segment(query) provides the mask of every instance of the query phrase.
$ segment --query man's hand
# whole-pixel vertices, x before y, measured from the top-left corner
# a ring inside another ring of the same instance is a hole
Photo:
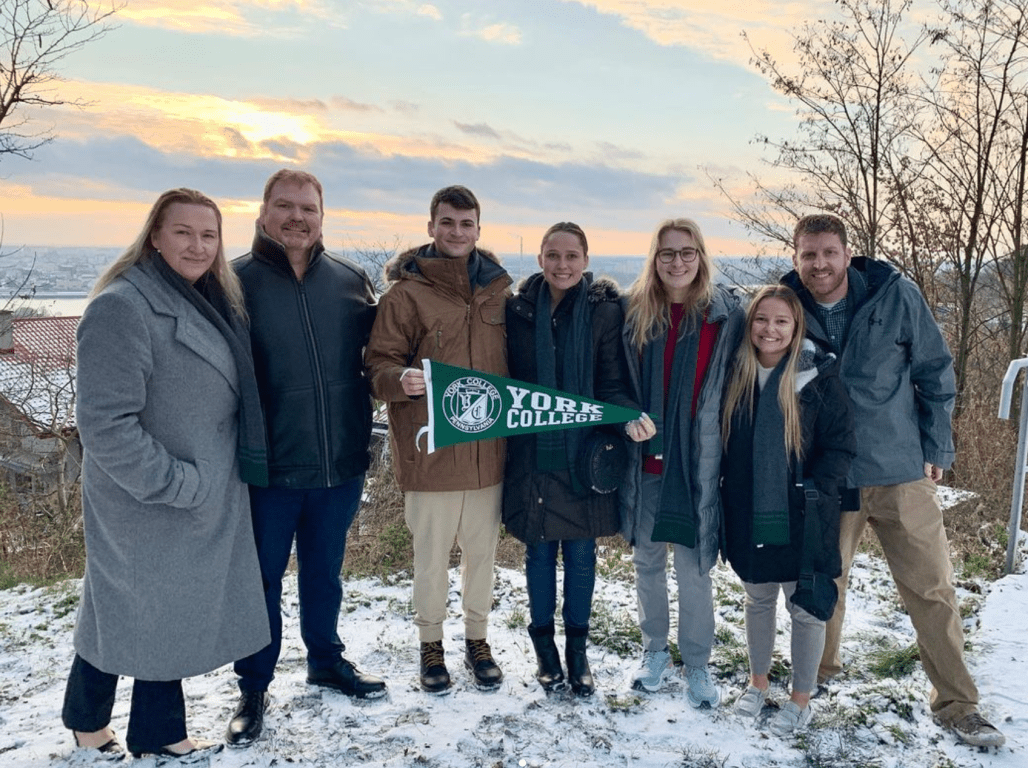
[[[653,437],[656,433],[656,426],[647,414],[643,413],[639,418],[626,423],[625,430],[629,438],[636,442],[644,441]]]
[[[942,479],[944,470],[937,466],[927,462],[925,462],[924,467],[925,476],[937,483]]]
[[[414,368],[408,368],[403,371],[400,378],[400,382],[404,392],[409,397],[423,396],[426,392],[424,373],[422,370]]]

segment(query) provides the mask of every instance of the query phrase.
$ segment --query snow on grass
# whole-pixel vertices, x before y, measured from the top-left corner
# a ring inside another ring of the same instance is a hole
[[[777,738],[767,728],[775,706],[787,700],[788,624],[781,604],[775,669],[783,676],[772,685],[771,705],[756,721],[736,718],[730,705],[745,688],[747,673],[740,590],[733,573],[721,565],[714,572],[718,609],[714,663],[726,701],[718,711],[694,710],[687,703],[684,680],[678,678],[656,695],[630,691],[626,683],[640,652],[633,585],[620,561],[602,565],[596,587],[594,635],[588,650],[598,694],[585,700],[566,693],[545,695],[534,679],[535,662],[525,625],[528,610],[523,573],[498,568],[489,641],[506,677],[498,692],[476,691],[463,667],[463,629],[459,608],[459,572],[451,571],[450,613],[445,626],[448,665],[456,685],[448,695],[429,696],[418,688],[418,649],[411,611],[409,577],[349,580],[339,628],[350,658],[364,671],[384,676],[390,689],[387,698],[364,702],[305,684],[305,654],[299,637],[295,578],[288,578],[284,594],[285,636],[263,738],[251,748],[220,752],[210,764],[223,767],[379,765],[392,766],[522,768],[597,766],[680,767],[962,768],[974,766],[1024,766],[1028,729],[1028,608],[1028,575],[1022,572],[983,586],[984,598],[960,590],[960,600],[974,598],[966,622],[969,664],[982,692],[982,713],[1006,733],[1006,747],[982,752],[962,744],[933,722],[927,701],[929,686],[919,663],[902,673],[915,637],[884,563],[861,554],[853,567],[844,641],[848,670],[813,702],[817,710],[813,727],[791,738]],[[73,654],[71,642],[80,582],[68,581],[49,588],[18,587],[0,592],[0,765],[15,768],[93,765],[90,751],[76,750],[60,719],[63,689]],[[221,739],[238,695],[230,666],[184,682],[191,734]],[[112,726],[123,736],[127,722],[130,681],[121,681]],[[899,670],[896,679],[871,670],[883,657]],[[135,762],[146,768],[155,762],[147,758]]]

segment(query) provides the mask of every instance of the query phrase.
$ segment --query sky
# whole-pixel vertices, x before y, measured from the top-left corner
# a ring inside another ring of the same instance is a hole
[[[482,203],[482,246],[500,253],[537,253],[541,234],[554,221],[573,220],[585,227],[593,254],[645,254],[654,226],[671,215],[697,219],[714,255],[749,255],[761,246],[730,220],[730,208],[707,175],[722,177],[743,194],[746,173],[768,174],[755,134],[790,137],[796,129],[795,107],[776,94],[752,64],[752,51],[742,35],[786,60],[791,57],[791,31],[834,10],[817,0],[726,2],[722,0],[434,0],[128,0],[115,17],[116,29],[60,62],[59,97],[89,102],[88,106],[24,110],[34,128],[52,128],[57,138],[29,159],[0,158],[0,200],[4,248],[32,245],[125,246],[136,237],[150,205],[163,190],[181,185],[197,188],[218,200],[225,216],[225,243],[230,256],[248,250],[264,182],[279,167],[297,167],[315,173],[325,186],[325,244],[332,250],[426,242],[428,202],[436,189],[457,182],[473,189]]]

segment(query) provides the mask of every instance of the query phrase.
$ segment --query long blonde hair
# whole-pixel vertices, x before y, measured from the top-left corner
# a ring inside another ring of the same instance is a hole
[[[222,235],[222,216],[217,204],[203,193],[187,188],[177,188],[162,193],[150,210],[142,230],[133,243],[113,262],[105,269],[92,288],[89,298],[93,298],[118,277],[123,276],[133,265],[158,257],[151,241],[151,236],[161,228],[167,208],[176,203],[201,205],[214,210],[218,229],[218,248],[210,272],[221,286],[232,309],[242,318],[246,317],[242,288],[238,279],[226,260]]]
[[[697,274],[690,285],[685,307],[687,315],[697,313],[707,308],[713,297],[713,263],[707,252],[704,239],[698,224],[694,220],[686,218],[666,219],[658,225],[652,238],[646,262],[640,274],[627,290],[628,302],[626,321],[630,328],[632,342],[639,352],[649,342],[663,334],[670,324],[670,301],[656,270],[656,256],[662,236],[668,231],[679,231],[691,235],[698,251]],[[683,330],[689,326],[683,322]]]
[[[737,410],[745,408],[750,418],[753,418],[758,362],[756,349],[751,339],[753,321],[760,303],[766,298],[779,298],[787,304],[795,321],[794,334],[787,353],[787,361],[780,378],[778,390],[778,401],[784,420],[784,443],[787,455],[802,459],[802,430],[796,380],[801,349],[805,335],[805,323],[802,305],[792,288],[782,285],[769,285],[761,288],[753,298],[747,309],[744,335],[736,353],[731,377],[727,385],[722,418],[722,430],[723,442],[727,444],[731,429],[732,418]]]

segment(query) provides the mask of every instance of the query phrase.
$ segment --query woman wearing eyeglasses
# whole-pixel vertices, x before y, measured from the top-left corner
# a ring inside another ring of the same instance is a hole
[[[713,268],[699,226],[689,218],[667,219],[656,228],[643,271],[629,289],[624,338],[632,368],[634,392],[643,410],[657,421],[657,434],[633,454],[638,464],[621,487],[623,536],[633,545],[640,627],[643,639],[643,658],[632,678],[633,689],[657,692],[674,671],[668,644],[670,620],[666,572],[667,544],[672,542],[678,589],[678,643],[691,706],[715,708],[720,702],[720,692],[707,669],[714,635],[714,615],[710,572],[719,549],[720,495],[718,485],[721,453],[720,402],[727,367],[742,334],[743,315],[737,296],[712,282]]]

